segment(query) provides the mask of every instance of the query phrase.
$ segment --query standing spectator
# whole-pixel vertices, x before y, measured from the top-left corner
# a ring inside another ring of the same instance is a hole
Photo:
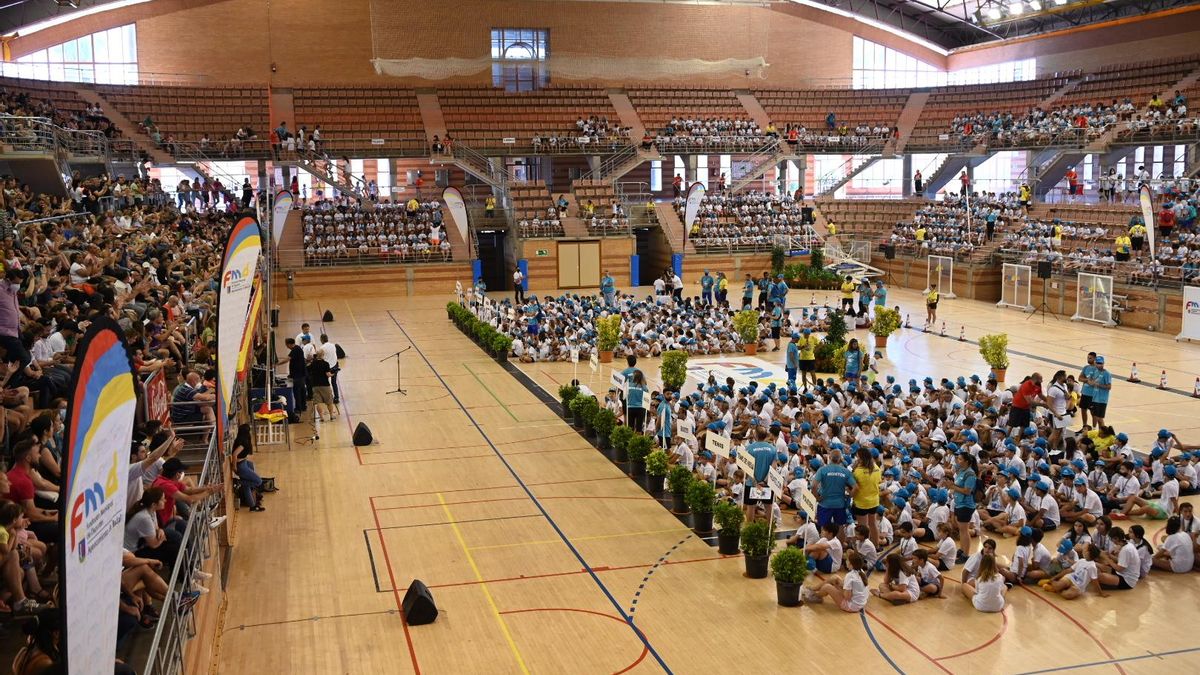
[[[519,305],[523,305],[525,302],[524,287],[524,276],[519,267],[513,271],[514,298],[514,302]]]
[[[288,356],[280,361],[279,365],[288,365],[289,376],[292,381],[292,387],[295,404],[295,412],[298,416],[306,410],[307,372],[303,348],[292,338],[288,338],[284,341],[288,351]]]
[[[338,357],[338,349],[335,343],[330,342],[327,334],[323,333],[320,336],[320,344],[317,350],[317,357],[322,359],[328,364],[330,372],[330,382],[332,390],[333,402],[336,405],[340,403],[340,395],[337,378],[340,371],[340,367]]]
[[[923,177],[921,171],[917,170],[913,176],[913,194],[916,196],[920,196],[924,190]]]

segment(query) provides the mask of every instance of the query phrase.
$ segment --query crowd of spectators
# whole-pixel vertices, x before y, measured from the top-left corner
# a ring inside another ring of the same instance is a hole
[[[167,419],[145,419],[141,399],[132,444],[127,450],[131,459],[127,500],[131,516],[124,528],[119,637],[122,643],[139,630],[153,628],[159,617],[189,511],[215,497],[220,485],[196,485],[180,456],[185,432],[198,445],[207,446],[206,423],[213,419],[214,390],[215,310],[223,244],[233,218],[217,210],[178,213],[155,180],[75,176],[67,200],[35,194],[6,178],[0,202],[15,230],[2,241],[4,283],[0,285],[0,378],[4,390],[0,428],[6,472],[0,474],[0,608],[19,617],[56,615],[46,607],[57,604],[58,547],[64,545],[58,510],[64,465],[64,422],[77,345],[92,323],[102,317],[117,321],[130,352],[140,399],[142,378],[161,376],[172,401]],[[188,568],[181,579],[184,609],[200,597],[207,574]],[[54,661],[56,654],[36,654],[36,644],[22,652]]]
[[[812,225],[815,221],[811,207],[787,192],[781,195],[757,191],[747,191],[734,194],[706,193],[701,202],[697,217],[687,237],[697,248],[768,245],[773,243],[776,237],[800,237],[812,235]],[[677,195],[673,204],[682,221],[685,214],[686,199]]]
[[[534,153],[579,151],[616,145],[628,144],[630,129],[610,122],[606,116],[593,116],[579,117],[571,130],[558,130],[534,134],[531,140],[531,145]]]
[[[440,201],[435,199],[421,202],[414,197],[406,202],[392,203],[386,199],[369,210],[362,207],[355,201],[346,199],[337,201],[321,200],[304,208],[302,213],[304,228],[303,242],[306,262],[313,265],[328,265],[343,262],[423,262],[451,260],[451,245],[446,237]]]
[[[44,119],[64,129],[98,132],[111,139],[120,137],[120,132],[98,106],[88,105],[81,113],[57,108],[50,99],[38,100],[21,91],[13,91],[0,87],[0,119],[3,119],[5,131],[10,131],[31,128],[28,123],[20,120],[4,118],[21,118],[30,117]]]
[[[986,241],[992,240],[996,232],[1024,216],[1017,193],[1001,193],[979,192],[966,197],[961,193],[946,193],[944,201],[928,203],[916,212],[911,221],[896,223],[888,240],[902,250],[909,250],[924,255],[940,255],[954,257],[967,257]]]
[[[1047,111],[1037,107],[1022,115],[1009,112],[976,113],[957,116],[952,120],[951,129],[954,135],[978,143],[982,142],[1004,146],[1045,145],[1060,138],[1064,133],[1069,134],[1071,142],[1086,142],[1094,139],[1122,120],[1129,120],[1137,111],[1130,98],[1119,102],[1114,99],[1110,104],[1096,103],[1081,103],[1062,107]]]

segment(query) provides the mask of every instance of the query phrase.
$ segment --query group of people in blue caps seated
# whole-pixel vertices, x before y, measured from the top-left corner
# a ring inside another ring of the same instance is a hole
[[[728,307],[704,302],[700,298],[686,297],[680,302],[659,302],[650,297],[640,299],[632,294],[615,295],[611,305],[598,295],[567,294],[541,298],[531,294],[524,303],[514,303],[508,299],[494,300],[481,293],[472,292],[469,306],[476,315],[500,332],[513,338],[512,356],[523,362],[570,361],[572,348],[579,350],[581,360],[587,360],[596,348],[597,333],[595,319],[616,314],[622,316],[620,341],[614,352],[618,356],[653,357],[671,350],[682,350],[694,355],[742,353],[744,345],[732,322],[733,313]],[[795,330],[825,331],[828,327],[831,307],[814,305],[786,310],[783,295],[773,295],[769,311],[761,313],[758,344],[763,349],[780,349]]]
[[[978,572],[981,555],[988,555],[999,579],[1008,584],[1050,582],[1047,589],[1069,597],[1135,587],[1153,568],[1180,574],[1198,569],[1200,525],[1184,496],[1197,492],[1200,446],[1187,446],[1168,430],[1160,430],[1152,447],[1134,449],[1128,436],[1104,426],[1052,437],[1053,420],[1038,407],[1025,426],[1011,426],[1014,390],[976,376],[901,384],[889,375],[882,382],[819,380],[814,387],[709,380],[678,392],[645,392],[646,411],[631,423],[667,449],[672,463],[690,468],[698,479],[710,481],[723,498],[745,506],[749,517],[769,519],[779,530],[796,527],[787,544],[803,547],[815,569],[836,573],[856,553],[868,570],[885,567],[889,554],[898,553],[905,570],[926,570],[921,596],[942,592],[934,577],[965,564],[965,580]],[[1152,541],[1142,523],[1130,523],[1126,530],[1113,522],[1132,518],[1166,521],[1161,541]],[[766,487],[782,481],[782,494],[772,502],[746,499],[752,488]],[[720,457],[710,449],[710,436],[729,438],[733,450]],[[996,554],[997,539],[1016,538],[1012,560]],[[613,412],[633,414],[613,391],[604,403]],[[753,457],[753,476],[735,461],[739,447]],[[1067,541],[1053,551],[1041,542],[1051,532]],[[1057,583],[1075,573],[1085,582],[1081,588]],[[645,381],[633,360],[630,365],[635,383]],[[804,509],[806,492],[817,505]]]

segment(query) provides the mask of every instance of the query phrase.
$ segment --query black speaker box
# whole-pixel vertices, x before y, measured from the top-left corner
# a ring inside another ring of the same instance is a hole
[[[360,422],[356,427],[353,433],[352,440],[354,446],[358,447],[370,445],[373,441],[373,436],[370,430],[365,424]]]
[[[884,244],[883,249],[885,259],[889,260],[893,260],[895,256],[896,249],[894,244]]]
[[[1051,263],[1048,261],[1039,261],[1037,264],[1037,277],[1041,279],[1047,279],[1051,278]]]
[[[432,623],[438,617],[438,610],[435,604],[431,593],[427,586],[419,580],[413,580],[402,601],[402,611],[408,625],[422,625]]]

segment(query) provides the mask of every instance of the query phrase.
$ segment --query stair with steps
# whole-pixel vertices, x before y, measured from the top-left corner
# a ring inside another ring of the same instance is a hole
[[[294,209],[288,213],[280,240],[276,249],[276,264],[279,269],[292,270],[302,268],[306,265],[303,241],[304,232],[302,211]]]
[[[760,129],[765,129],[772,120],[770,116],[751,91],[738,91],[735,95],[752,120],[758,125]]]
[[[1043,110],[1050,110],[1053,105],[1059,100],[1074,90],[1077,86],[1083,82],[1085,78],[1081,77],[1077,77],[1070,80],[1049,95],[1040,102],[1037,107]]]
[[[655,202],[656,215],[661,228],[671,246],[672,250],[677,253],[681,252],[687,255],[695,254],[696,250],[691,240],[686,238],[684,224],[670,201]]]
[[[427,143],[431,143],[434,135],[445,138],[446,132],[446,127],[443,114],[440,105],[440,101],[435,90],[417,90],[416,97],[426,137]]]
[[[624,90],[609,90],[608,95],[610,102],[615,110],[622,126],[630,127],[630,138],[636,141],[641,139],[645,132],[645,127],[627,94]]]
[[[893,154],[898,154],[903,152],[910,136],[930,96],[930,92],[913,92],[909,96],[898,118],[897,125],[897,133],[891,148]]]
[[[803,161],[802,156],[797,155],[793,146],[775,138],[763,147],[747,157],[743,161],[751,164],[751,168],[742,175],[730,185],[730,192],[736,193],[761,177],[781,162],[790,159]],[[804,171],[803,165],[800,170],[802,175]]]
[[[126,117],[96,90],[85,87],[77,87],[73,90],[80,98],[89,103],[98,105],[104,114],[121,132],[124,137],[134,142],[140,150],[148,155],[156,165],[171,165],[175,163],[175,159],[154,144],[146,134],[141,131],[137,123],[131,121]]]
[[[471,255],[469,243],[464,240],[450,213],[449,208],[444,202],[441,207],[443,230],[447,239],[451,246],[452,261],[461,262],[470,260]]]

